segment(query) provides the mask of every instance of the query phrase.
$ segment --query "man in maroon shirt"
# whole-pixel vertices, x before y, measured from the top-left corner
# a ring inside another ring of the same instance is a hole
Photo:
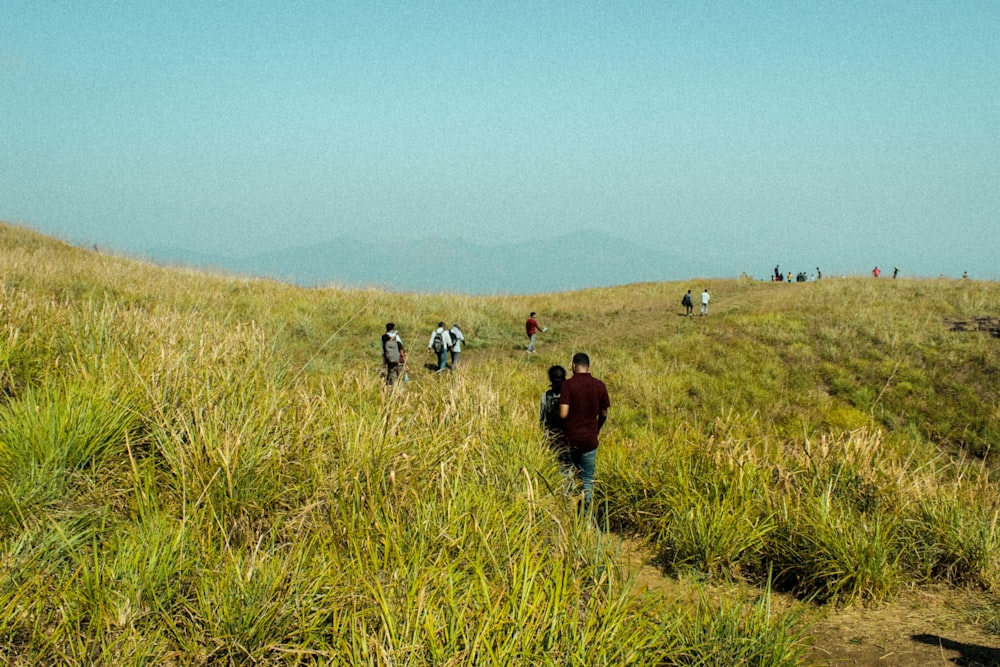
[[[572,360],[573,375],[562,384],[559,402],[565,436],[569,447],[571,460],[582,481],[584,494],[584,510],[589,508],[593,494],[596,451],[598,447],[598,435],[606,420],[610,404],[608,392],[605,384],[590,374],[590,361],[587,354],[580,352],[575,354]]]
[[[539,330],[539,324],[535,318],[536,312],[532,311],[527,320],[525,326],[526,334],[529,340],[526,350],[527,353],[535,353],[535,338]],[[541,331],[546,331],[546,328],[541,328]]]

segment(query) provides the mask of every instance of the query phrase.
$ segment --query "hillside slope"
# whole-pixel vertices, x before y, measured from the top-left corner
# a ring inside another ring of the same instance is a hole
[[[76,248],[16,227],[0,226],[3,333],[0,348],[0,654],[11,664],[726,664],[783,665],[858,655],[858,641],[878,652],[881,640],[841,630],[864,609],[899,609],[917,593],[926,605],[960,604],[959,612],[926,615],[902,641],[915,662],[935,650],[930,635],[967,648],[957,659],[980,659],[999,618],[994,596],[1000,585],[1000,500],[991,451],[998,430],[998,339],[988,331],[957,330],[955,323],[1000,315],[995,282],[842,278],[793,285],[729,280],[640,284],[567,293],[482,297],[293,287],[279,282],[165,268]],[[550,363],[565,365],[578,349],[591,354],[594,374],[607,381],[614,405],[598,456],[598,510],[591,523],[578,518],[572,494],[537,430],[537,405]],[[435,378],[424,343],[438,320],[460,321],[469,340],[462,372]],[[379,376],[378,338],[387,320],[396,322],[410,350],[410,383],[387,392]],[[714,297],[709,317],[683,318],[680,296],[708,287]],[[547,328],[536,355],[524,355],[523,320],[533,309]],[[626,546],[641,552],[638,588]]]

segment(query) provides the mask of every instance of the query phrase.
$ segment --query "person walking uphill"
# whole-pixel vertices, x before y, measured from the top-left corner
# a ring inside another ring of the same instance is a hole
[[[428,345],[428,350],[434,352],[437,356],[438,367],[435,372],[439,374],[446,370],[448,348],[451,346],[451,337],[442,320],[432,333]]]
[[[599,443],[598,436],[606,421],[610,404],[608,392],[605,384],[590,374],[590,360],[587,354],[578,351],[572,358],[572,377],[562,383],[559,401],[564,431],[571,461],[580,476],[583,487],[583,511],[589,509],[593,495],[596,453]]]
[[[700,316],[707,316],[709,309],[710,295],[708,289],[706,287],[701,295],[701,305]],[[788,280],[791,280],[790,276]]]
[[[557,459],[561,466],[568,468],[572,466],[565,434],[563,420],[560,414],[560,404],[561,388],[566,378],[566,369],[559,365],[549,367],[548,374],[551,387],[542,394],[540,403],[539,420],[548,441],[557,455]]]
[[[451,369],[453,372],[457,371],[459,358],[465,338],[457,322],[455,322],[449,332],[452,344],[450,348],[451,360]]]
[[[682,298],[681,303],[685,309],[685,313],[687,317],[691,317],[693,313],[693,299],[690,288]]]
[[[526,334],[529,340],[526,350],[527,353],[532,353],[536,352],[535,345],[535,338],[540,329],[543,333],[548,330],[545,328],[540,328],[536,318],[536,311],[531,311],[525,325]]]
[[[386,324],[386,333],[382,335],[381,342],[383,358],[386,368],[386,384],[391,386],[398,379],[400,371],[405,363],[405,349],[398,333],[395,328],[395,324],[391,322]]]

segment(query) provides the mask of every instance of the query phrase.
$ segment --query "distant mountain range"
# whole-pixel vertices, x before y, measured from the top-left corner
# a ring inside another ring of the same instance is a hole
[[[394,291],[453,292],[472,294],[532,294],[651,281],[678,280],[699,275],[724,275],[725,271],[691,255],[678,255],[645,248],[638,244],[593,231],[585,231],[546,240],[494,245],[480,245],[461,238],[431,239],[379,244],[344,238],[313,245],[289,248],[246,257],[207,254],[178,247],[162,247],[150,250],[148,255],[155,261],[210,268],[277,279],[304,286],[338,285],[379,287]]]

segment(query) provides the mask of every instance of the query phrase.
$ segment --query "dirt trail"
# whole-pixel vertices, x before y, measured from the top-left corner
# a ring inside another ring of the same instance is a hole
[[[858,606],[842,609],[804,604],[786,596],[774,595],[773,602],[777,608],[798,607],[809,623],[808,635],[811,645],[807,663],[821,667],[846,666],[925,667],[929,666],[1000,667],[1000,636],[992,634],[974,618],[975,612],[985,610],[992,601],[982,593],[942,588],[931,590],[907,590],[893,601],[873,608]],[[651,561],[649,552],[637,543],[625,539],[622,546],[623,559],[634,574],[640,590],[659,590],[671,597],[685,597],[688,588],[682,581],[664,575]]]

